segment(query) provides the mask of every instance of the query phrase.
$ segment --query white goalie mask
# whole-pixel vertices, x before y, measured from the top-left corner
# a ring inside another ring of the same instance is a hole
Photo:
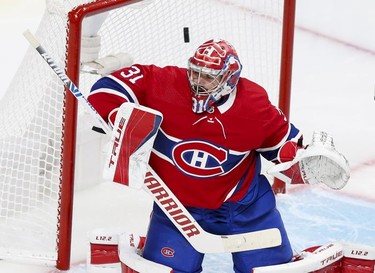
[[[188,62],[188,77],[192,93],[192,99],[193,103],[192,110],[196,113],[201,113],[207,111],[224,96],[230,94],[235,88],[239,79],[242,67],[236,51],[231,44],[223,40],[209,40],[198,47],[193,57],[190,58]]]

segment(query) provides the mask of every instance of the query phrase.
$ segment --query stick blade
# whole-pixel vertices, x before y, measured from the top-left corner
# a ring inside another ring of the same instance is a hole
[[[281,245],[282,241],[280,230],[276,228],[268,229],[257,231],[240,234],[226,236],[222,236],[224,248],[225,252],[239,252],[243,251],[267,248],[279,246]]]
[[[194,248],[199,252],[204,253],[232,253],[253,250],[275,247],[280,246],[282,242],[281,234],[278,228],[271,228],[262,230],[245,233],[230,235],[219,235],[213,234],[206,232],[202,229],[200,229],[200,233],[196,236],[189,238],[189,241]]]

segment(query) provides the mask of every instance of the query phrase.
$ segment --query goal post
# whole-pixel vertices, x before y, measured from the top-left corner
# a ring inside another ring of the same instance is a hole
[[[201,43],[212,38],[224,38],[234,45],[244,66],[242,75],[265,87],[272,102],[289,115],[295,0],[189,0],[183,1],[163,0],[49,0],[36,35],[46,49],[65,69],[68,76],[86,95],[92,84],[101,76],[86,68],[96,59],[120,53],[130,54],[135,63],[154,64],[161,66],[170,65],[186,67],[187,60]],[[0,259],[34,260],[54,263],[59,270],[68,270],[70,265],[73,199],[74,191],[88,181],[101,181],[100,171],[102,167],[96,134],[92,143],[88,139],[88,134],[95,122],[85,120],[85,111],[78,105],[76,100],[34,51],[29,48],[21,65],[0,104]],[[85,44],[85,38],[97,39],[98,43],[93,46]],[[97,156],[87,156],[93,149]],[[282,192],[278,186],[274,192]]]
[[[290,116],[291,90],[292,78],[293,51],[294,45],[295,14],[296,4],[296,0],[285,0],[284,4],[283,17],[282,38],[281,49],[280,72],[280,82],[279,91],[278,106],[284,113],[289,120]],[[274,177],[272,188],[275,193],[286,193],[286,186],[284,182]]]

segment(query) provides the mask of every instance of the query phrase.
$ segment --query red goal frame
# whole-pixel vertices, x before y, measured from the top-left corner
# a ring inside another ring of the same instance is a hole
[[[295,18],[296,0],[285,0],[284,3],[283,28],[282,39],[281,60],[279,97],[279,101],[278,106],[284,113],[289,120],[290,116],[291,90],[292,77],[292,73],[294,40]],[[275,193],[286,193],[286,188],[285,183],[280,180],[275,178],[272,188]]]

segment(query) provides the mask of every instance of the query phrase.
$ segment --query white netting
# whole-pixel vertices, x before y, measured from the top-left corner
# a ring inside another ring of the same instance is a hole
[[[63,85],[33,49],[29,49],[14,79],[0,103],[0,258],[11,257],[26,257],[53,260],[57,258],[58,210],[59,203],[61,152],[63,135],[62,126],[64,119],[64,90]],[[100,57],[122,52],[130,54],[136,63],[186,66],[187,60],[201,43],[212,38],[224,38],[235,46],[243,66],[243,75],[263,85],[268,91],[272,101],[276,104],[279,85],[282,16],[283,0],[190,0],[186,1],[166,0],[148,0],[110,11],[103,24],[86,28],[88,24],[95,24],[95,19],[84,20],[84,31],[94,35],[97,29],[101,39]],[[38,29],[36,36],[52,57],[65,67],[67,12],[80,4],[88,3],[93,1],[54,0],[47,2],[47,9]],[[86,94],[98,76],[82,72],[79,80],[81,92]],[[188,28],[190,41],[184,41],[184,28]],[[90,161],[92,170],[102,168]],[[81,177],[89,176],[90,167],[86,173],[82,173]],[[78,157],[77,164],[81,162]]]
[[[276,103],[279,85],[281,28],[283,1],[237,0],[228,1],[220,0],[207,0],[173,1],[148,1],[148,5],[120,10],[112,11],[99,31],[99,35],[103,36],[101,56],[111,53],[125,52],[131,54],[135,63],[166,65],[174,65],[186,67],[188,59],[199,45],[212,37],[225,39],[232,43],[236,49],[243,66],[242,75],[251,79],[261,84],[269,91],[271,99]],[[189,27],[190,43],[184,43],[183,28]]]
[[[43,60],[33,49],[28,49],[23,61],[2,100],[0,104],[0,258],[35,258],[55,261],[57,256],[58,211],[60,182],[60,163],[62,140],[62,133],[64,98],[64,89],[60,82]],[[36,35],[44,44],[48,45],[48,50],[62,65],[65,61],[66,17],[64,13],[50,13],[46,12],[41,21]],[[77,4],[72,1],[65,1],[64,5],[68,11]]]

